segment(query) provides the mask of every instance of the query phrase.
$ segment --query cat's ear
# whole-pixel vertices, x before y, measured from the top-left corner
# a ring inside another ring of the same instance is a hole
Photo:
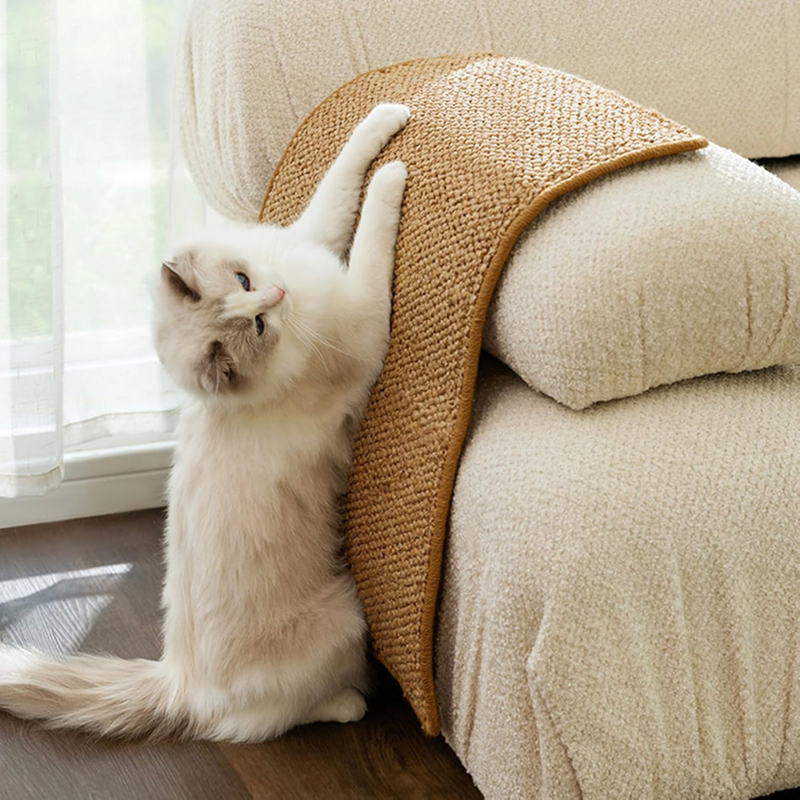
[[[234,360],[221,342],[213,341],[200,367],[199,381],[202,388],[212,394],[218,394],[235,387],[238,379]]]
[[[161,274],[163,283],[177,296],[196,302],[200,300],[200,296],[193,263],[193,256],[189,253],[184,253],[179,255],[173,260],[162,262]]]

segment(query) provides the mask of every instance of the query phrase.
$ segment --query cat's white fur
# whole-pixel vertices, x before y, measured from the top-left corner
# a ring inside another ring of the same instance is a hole
[[[316,720],[357,721],[366,711],[365,621],[353,579],[341,560],[335,500],[345,484],[353,433],[381,367],[388,344],[394,250],[406,177],[405,165],[396,161],[382,167],[371,180],[355,235],[353,231],[364,174],[387,141],[405,125],[410,113],[404,105],[382,104],[357,127],[321,183],[301,218],[289,228],[253,225],[202,237],[183,245],[164,267],[155,295],[154,335],[158,352],[168,371],[194,397],[181,414],[175,463],[170,482],[164,610],[164,654],[160,662],[82,655],[58,659],[0,645],[0,706],[22,716],[113,735],[167,731],[227,741],[265,740],[294,726]],[[348,264],[341,260],[352,237]]]

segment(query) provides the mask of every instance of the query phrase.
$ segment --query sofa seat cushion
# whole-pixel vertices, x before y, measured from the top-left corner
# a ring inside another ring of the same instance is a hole
[[[487,798],[750,798],[800,784],[800,535],[800,368],[778,368],[736,376],[709,376],[575,412],[536,392],[506,368],[489,358],[481,370],[475,411],[455,486],[438,618],[436,680],[444,733]]]

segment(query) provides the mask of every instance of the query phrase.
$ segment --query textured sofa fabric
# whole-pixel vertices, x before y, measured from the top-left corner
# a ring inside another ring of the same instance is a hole
[[[570,72],[616,90],[746,157],[784,156],[800,152],[800,3],[786,0],[668,0],[662,3],[622,0],[488,0],[466,5],[456,0],[351,0],[316,0],[311,4],[288,0],[195,0],[189,19],[178,87],[181,124],[188,164],[210,202],[228,216],[255,220],[271,172],[298,124],[329,92],[366,70],[417,57],[490,50]]]
[[[800,784],[800,664],[797,658],[800,617],[800,456],[800,369],[780,368],[734,376],[708,376],[575,412],[532,390],[508,369],[491,359],[482,368],[472,425],[461,463],[451,513],[437,633],[437,686],[445,735],[488,798],[747,798]]]
[[[800,192],[800,155],[783,159],[768,159],[763,162],[763,166]]]
[[[489,313],[484,346],[535,388],[576,409],[600,401],[633,395],[658,385],[721,371],[736,372],[775,365],[800,363],[800,193],[764,169],[713,144],[701,151],[628,168],[563,197],[525,231],[504,269]]]

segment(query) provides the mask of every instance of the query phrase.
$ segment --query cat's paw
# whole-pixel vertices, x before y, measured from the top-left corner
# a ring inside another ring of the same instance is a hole
[[[360,720],[365,714],[367,707],[366,701],[359,691],[354,688],[350,687],[343,689],[320,705],[316,710],[314,717],[316,721],[334,721],[342,723],[352,722]]]
[[[347,688],[338,693],[333,701],[336,714],[335,719],[341,723],[353,722],[361,719],[365,714],[367,707],[366,700],[360,692],[353,688]]]
[[[387,103],[382,103],[375,106],[367,117],[367,119],[387,130],[391,129],[394,133],[400,130],[405,126],[411,115],[411,111],[409,107],[403,104]]]
[[[377,149],[375,155],[397,133],[404,128],[410,117],[411,111],[406,105],[385,103],[375,106],[367,117],[362,121],[358,127],[359,132],[370,138]]]
[[[371,196],[377,198],[393,208],[399,208],[402,203],[403,196],[408,173],[405,165],[402,161],[396,160],[382,166],[375,174],[370,183],[368,191]]]

